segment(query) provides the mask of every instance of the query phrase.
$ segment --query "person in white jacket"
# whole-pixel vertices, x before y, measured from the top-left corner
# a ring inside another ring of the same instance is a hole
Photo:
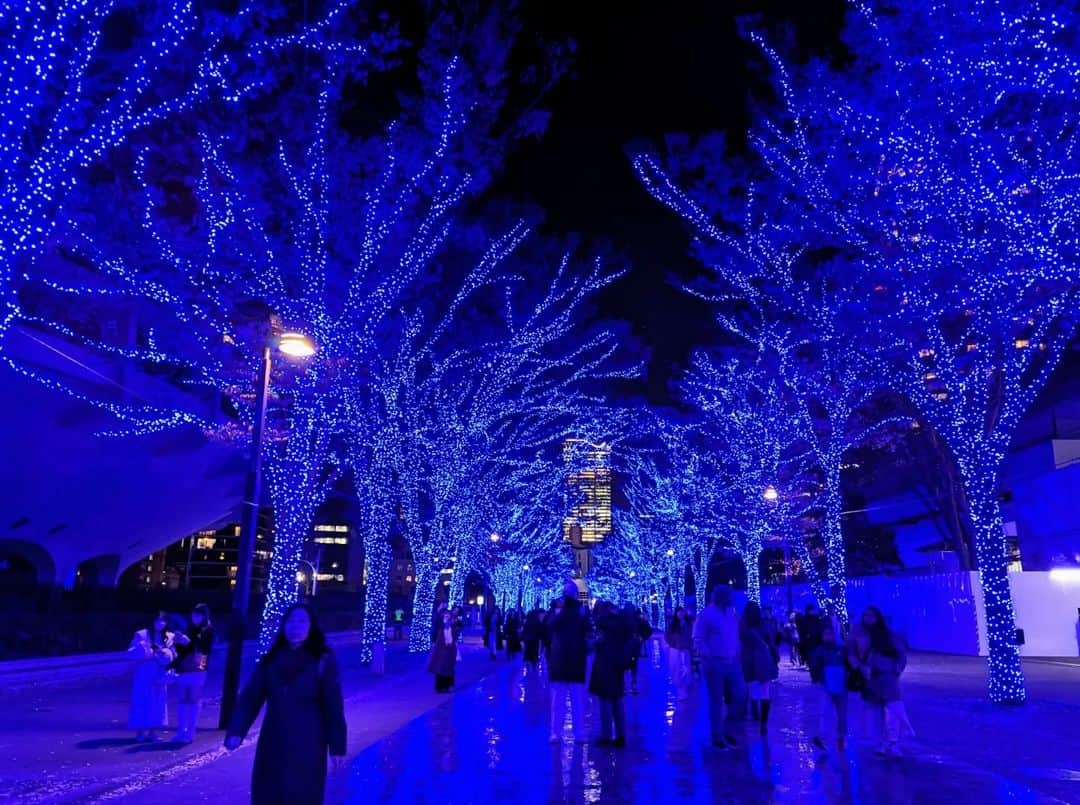
[[[129,717],[129,728],[135,730],[136,741],[155,741],[160,740],[156,730],[168,728],[167,697],[167,667],[176,657],[174,642],[178,636],[166,629],[167,619],[165,612],[157,612],[151,626],[135,633],[126,652],[134,661],[134,670]]]

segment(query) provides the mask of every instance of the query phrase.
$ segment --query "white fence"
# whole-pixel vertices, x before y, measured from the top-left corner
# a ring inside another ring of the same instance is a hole
[[[915,649],[956,654],[985,656],[987,652],[985,617],[977,572],[954,572],[940,574],[866,577],[848,580],[848,599],[850,612],[854,618],[868,605],[877,606],[886,616],[893,628],[906,635],[909,645]],[[1018,627],[1024,631],[1025,643],[1020,650],[1023,656],[1057,657],[1080,657],[1080,573],[1021,572],[1009,574]],[[772,606],[779,616],[789,609],[787,588],[783,586],[762,587],[762,602]],[[793,608],[800,610],[813,599],[805,585],[793,585],[790,596]]]

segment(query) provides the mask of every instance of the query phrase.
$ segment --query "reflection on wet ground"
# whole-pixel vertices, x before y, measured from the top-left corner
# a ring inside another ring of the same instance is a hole
[[[818,718],[818,699],[804,672],[784,668],[776,694],[767,742],[758,737],[753,722],[747,722],[740,749],[719,752],[709,745],[704,693],[699,687],[686,702],[676,702],[658,644],[653,644],[651,657],[641,665],[641,696],[627,696],[628,747],[616,749],[574,744],[568,728],[560,745],[548,744],[548,695],[544,677],[515,665],[506,667],[358,755],[352,763],[343,797],[349,802],[476,803],[513,801],[518,803],[813,802],[923,803],[954,802],[1062,802],[985,766],[974,765],[915,744],[903,758],[879,759],[867,745],[817,758],[811,744]],[[1061,769],[1039,769],[1038,773],[1069,771]],[[1040,776],[1029,769],[1028,782]]]

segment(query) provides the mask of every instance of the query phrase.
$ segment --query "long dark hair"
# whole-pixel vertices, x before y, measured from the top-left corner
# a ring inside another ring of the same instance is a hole
[[[743,610],[742,618],[744,625],[749,628],[756,628],[762,625],[762,616],[760,607],[755,601],[748,601]]]
[[[880,611],[875,606],[866,608],[875,612],[877,616],[875,624],[869,629],[870,641],[870,651],[884,656],[897,656],[897,650],[891,634]]]
[[[324,632],[318,624],[314,611],[307,603],[297,602],[287,608],[281,619],[278,631],[270,649],[264,657],[264,661],[268,660],[289,647],[285,634],[285,625],[288,619],[296,610],[301,609],[305,610],[309,617],[310,627],[308,635],[301,647],[305,651],[317,659],[329,651]]]
[[[192,614],[197,613],[201,615],[204,621],[195,629],[198,633],[212,627],[211,615],[211,611],[208,605],[204,603],[197,603],[192,609]],[[194,626],[193,621],[191,626]]]
[[[165,645],[169,622],[169,614],[163,610],[158,610],[150,620],[146,629],[152,645],[156,647],[161,647]],[[159,619],[163,620],[166,624],[159,633],[155,628],[155,622]]]
[[[683,628],[683,623],[678,616],[680,612],[686,613],[685,607],[679,606],[673,612],[666,631],[666,635],[673,636]]]

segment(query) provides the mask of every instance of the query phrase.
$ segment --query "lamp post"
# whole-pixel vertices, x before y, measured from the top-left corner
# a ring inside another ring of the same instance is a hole
[[[227,728],[238,693],[243,647],[246,636],[253,557],[257,536],[258,518],[262,481],[262,445],[265,429],[266,411],[272,362],[272,344],[264,344],[256,385],[256,403],[249,466],[245,484],[241,515],[241,529],[238,548],[237,567],[232,599],[231,619],[222,693],[219,728]],[[308,357],[315,353],[315,345],[306,335],[287,331],[278,337],[277,346],[284,354],[294,357]]]
[[[785,575],[787,598],[787,608],[789,612],[793,609],[793,598],[791,574],[790,538],[786,533],[783,539],[785,560]],[[779,494],[776,488],[770,484],[764,489],[762,494],[764,499],[770,503],[776,503],[779,497]]]

